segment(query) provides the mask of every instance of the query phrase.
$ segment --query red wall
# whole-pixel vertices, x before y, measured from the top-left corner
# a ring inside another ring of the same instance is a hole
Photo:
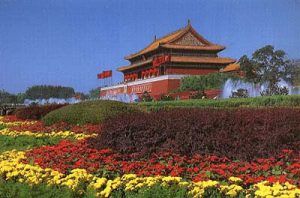
[[[127,91],[127,93],[133,93],[133,92],[139,95],[143,93],[144,91],[148,91],[153,98],[158,99],[163,94],[167,94],[171,91],[180,87],[180,80],[175,80],[177,79],[169,80],[171,79],[167,80],[158,81],[150,83],[146,83],[138,85],[128,86]],[[115,88],[117,89],[105,90],[100,92],[100,96],[104,96],[108,94],[117,94],[124,93],[124,89],[122,88]],[[220,95],[221,94],[221,90],[205,90],[205,93],[207,97],[212,99],[213,98]],[[192,92],[181,92],[183,93],[171,94],[173,97],[177,97],[177,96],[181,99],[188,99],[192,96]]]
[[[205,69],[189,68],[190,69],[184,68],[167,68],[166,70],[167,74],[178,74],[183,75],[187,74],[192,75],[203,75],[216,72],[220,71],[217,69]]]
[[[132,93],[141,94],[145,91],[149,92],[151,96],[165,94],[169,93],[171,91],[180,87],[180,80],[178,79],[167,79],[169,80],[165,80],[157,81],[149,83],[145,83],[137,85],[128,86],[127,88],[127,92],[125,93]],[[124,88],[114,88],[116,89],[107,90],[103,90],[100,92],[100,96],[103,96],[113,94],[111,95],[117,94],[124,93]]]

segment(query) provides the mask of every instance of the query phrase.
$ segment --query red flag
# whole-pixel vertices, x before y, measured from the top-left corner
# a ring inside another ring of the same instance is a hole
[[[103,76],[103,72],[98,74],[97,75],[98,80],[99,79],[103,79],[104,77]]]
[[[108,70],[108,77],[112,77],[112,70]]]
[[[111,77],[112,75],[112,70],[103,71],[105,72],[105,78]]]

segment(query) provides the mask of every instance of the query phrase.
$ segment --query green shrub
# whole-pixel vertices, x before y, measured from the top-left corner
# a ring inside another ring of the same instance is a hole
[[[231,96],[229,97],[232,98],[248,98],[249,97],[248,90],[247,89],[243,89],[241,88],[236,91],[233,91]]]
[[[237,98],[223,99],[215,100],[207,99],[203,100],[199,99],[189,100],[164,101],[154,102],[147,102],[135,104],[131,104],[137,106],[141,109],[146,109],[150,111],[161,109],[173,108],[184,107],[198,107],[203,108],[207,107],[222,108],[245,107],[278,107],[282,106],[287,107],[287,106],[294,107],[300,107],[300,95],[294,95],[290,96],[283,95],[279,96],[275,96],[248,98]]]
[[[103,122],[106,119],[122,113],[134,112],[137,109],[132,106],[122,102],[102,100],[92,101],[83,102],[76,104],[70,105],[51,112],[42,119],[45,124],[49,125],[61,122],[65,122],[71,124],[84,124],[91,123],[95,124]]]
[[[163,94],[161,95],[159,100],[162,101],[171,101],[175,100],[173,97],[167,94]]]
[[[147,91],[144,91],[140,98],[141,101],[145,102],[149,102],[153,101],[153,99]]]

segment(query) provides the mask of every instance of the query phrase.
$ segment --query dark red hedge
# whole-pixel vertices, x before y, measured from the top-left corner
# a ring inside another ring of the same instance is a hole
[[[232,159],[250,160],[254,158],[265,157],[270,157],[278,153],[283,149],[287,149],[300,150],[300,109],[286,108],[250,108],[228,109],[201,109],[177,109],[146,113],[137,113],[127,114],[107,120],[103,125],[101,133],[95,138],[89,140],[89,146],[96,148],[111,148],[119,152],[128,154],[131,153],[141,152],[146,156],[154,152],[163,151],[170,151],[184,155],[190,156],[196,154],[214,154],[228,157]]]
[[[31,106],[23,108],[18,109],[15,114],[17,118],[26,120],[27,119],[39,120],[40,119],[47,114],[52,111],[60,108],[67,105],[68,104],[48,104],[50,105],[36,106]]]

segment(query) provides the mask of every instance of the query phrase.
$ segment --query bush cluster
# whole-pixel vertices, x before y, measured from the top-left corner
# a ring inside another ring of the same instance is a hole
[[[66,104],[48,104],[50,105],[36,106],[31,106],[18,109],[15,114],[16,114],[16,117],[20,119],[31,119],[38,120],[45,116],[47,114],[52,111],[60,108],[66,106]]]
[[[185,155],[204,154],[213,154],[221,156],[226,156],[231,159],[235,159],[250,160],[254,158],[269,157],[279,153],[283,149],[289,149],[300,150],[300,109],[286,108],[249,108],[227,109],[220,109],[184,108],[182,109],[176,109],[146,113],[141,113],[128,114],[107,120],[103,125],[102,132],[95,138],[89,140],[89,146],[96,148],[111,148],[122,153],[130,154],[132,153],[141,152],[146,156],[154,152],[169,151]]]
[[[51,125],[57,123],[64,122],[69,124],[78,125],[76,124],[82,125],[90,123],[93,124],[97,124],[102,122],[106,119],[123,113],[133,112],[137,109],[125,103],[115,101],[99,100],[97,101],[88,101],[70,105],[49,113],[41,120],[47,125]]]

